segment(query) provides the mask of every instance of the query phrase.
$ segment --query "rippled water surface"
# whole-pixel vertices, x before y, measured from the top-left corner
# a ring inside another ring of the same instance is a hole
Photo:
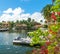
[[[33,48],[32,47],[24,46],[20,45],[22,46],[14,45],[13,46],[13,41],[12,43],[13,39],[14,39],[18,36],[22,37],[26,37],[28,35],[25,33],[14,33],[4,32],[0,32],[0,54],[29,54],[30,52]]]

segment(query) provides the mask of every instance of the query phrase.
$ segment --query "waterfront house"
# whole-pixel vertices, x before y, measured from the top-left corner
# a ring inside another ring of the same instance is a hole
[[[25,24],[16,24],[16,28],[14,29],[19,30],[26,30],[27,29],[27,25]]]
[[[10,25],[9,22],[3,21],[2,22],[2,28],[9,28]]]
[[[35,22],[35,25],[31,28],[35,30],[42,27],[43,26],[39,23]]]

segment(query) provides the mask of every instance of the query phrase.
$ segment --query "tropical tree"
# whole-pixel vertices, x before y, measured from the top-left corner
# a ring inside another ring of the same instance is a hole
[[[0,25],[2,25],[2,22],[0,22]]]
[[[9,21],[10,27],[9,25],[9,30],[12,30],[13,26],[14,28],[15,23],[13,21]]]
[[[28,18],[27,21],[30,22],[31,22],[31,18]]]
[[[42,10],[42,12],[44,16],[44,18],[48,20],[49,22],[51,20],[50,15],[51,17],[51,12],[50,14],[51,10],[50,10],[52,6],[53,5],[49,4],[45,6]]]
[[[27,21],[25,20],[21,20],[20,23],[23,24],[27,24]]]
[[[15,23],[17,24],[20,23],[18,19]]]
[[[55,0],[52,0],[52,6],[54,4]]]

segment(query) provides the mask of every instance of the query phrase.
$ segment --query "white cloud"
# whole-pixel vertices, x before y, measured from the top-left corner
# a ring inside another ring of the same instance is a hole
[[[24,10],[19,7],[13,10],[13,14],[16,15],[20,14],[24,12]]]
[[[3,13],[7,14],[11,13],[16,15],[20,14],[24,12],[24,10],[19,7],[17,8],[16,8],[13,10],[12,8],[6,9],[8,10],[3,11]]]
[[[0,21],[9,21],[11,16],[8,14],[2,14],[1,18],[0,16]]]
[[[35,21],[41,22],[39,21],[44,19],[44,18],[40,12],[36,12],[32,14],[28,13],[24,13],[24,10],[19,7],[14,9],[10,8],[6,10],[2,12],[4,13],[0,16],[0,22],[3,21],[13,21],[20,20],[24,20],[22,19],[26,20],[30,17],[32,18],[30,19],[35,19]]]
[[[21,14],[21,21],[23,19],[27,20],[28,17],[29,19],[30,15],[29,13],[25,14]]]
[[[5,11],[2,12],[8,14],[11,13],[12,13],[12,8],[10,8]]]
[[[40,12],[36,12],[32,14],[31,17],[31,18],[36,20],[36,21],[40,22],[40,20],[44,20],[44,18]]]

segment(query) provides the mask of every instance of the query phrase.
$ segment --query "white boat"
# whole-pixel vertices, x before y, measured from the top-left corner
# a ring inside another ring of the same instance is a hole
[[[30,44],[32,40],[30,37],[23,38],[19,37],[18,37],[14,39],[13,42],[15,44]]]
[[[4,31],[8,31],[10,29],[8,28],[0,28],[0,32]]]

